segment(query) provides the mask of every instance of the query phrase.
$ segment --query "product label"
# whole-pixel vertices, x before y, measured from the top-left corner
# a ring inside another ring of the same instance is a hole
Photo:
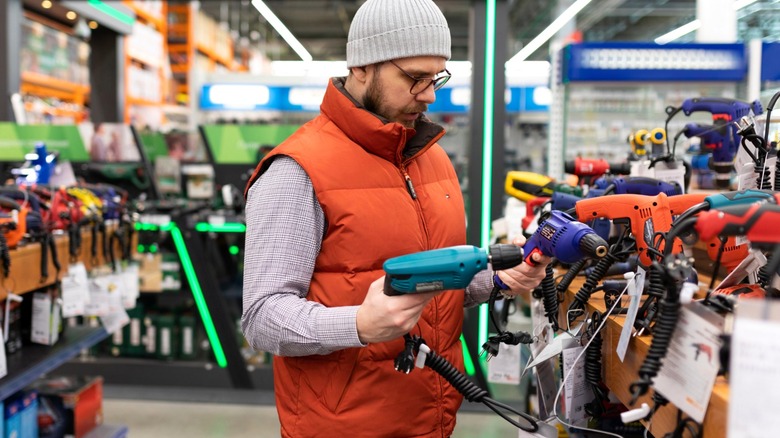
[[[164,356],[171,356],[171,333],[170,328],[164,327],[160,329],[160,354]]]
[[[182,330],[182,353],[185,355],[189,355],[193,354],[193,331],[191,327],[184,327]]]
[[[499,345],[499,354],[491,359],[487,362],[488,368],[488,381],[492,383],[509,384],[520,384],[520,361],[521,345],[508,345],[503,343]]]

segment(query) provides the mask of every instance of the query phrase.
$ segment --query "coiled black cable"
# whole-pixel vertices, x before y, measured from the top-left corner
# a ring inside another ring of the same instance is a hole
[[[663,274],[658,269],[651,269],[648,274],[649,283],[647,289],[647,295],[648,295],[638,313],[639,317],[636,321],[636,329],[649,329],[653,319],[655,318],[656,312],[651,311],[651,308],[663,298],[666,293],[666,289],[664,285]]]
[[[606,256],[599,260],[591,273],[575,295],[574,299],[570,304],[568,310],[568,319],[569,323],[573,322],[579,313],[584,310],[587,303],[591,295],[594,291],[599,282],[603,279],[610,267],[619,260],[615,250],[616,245],[613,246]]]
[[[769,288],[774,274],[770,270],[770,266],[772,265],[773,257],[775,257],[771,252],[767,259],[767,263],[760,268],[758,272],[758,282],[761,287],[765,289]]]
[[[567,272],[562,276],[560,281],[556,287],[558,293],[565,293],[573,280],[585,266],[589,259],[583,258],[572,264]]]
[[[10,271],[11,260],[10,253],[6,237],[4,232],[0,232],[0,262],[2,263],[3,275],[4,278],[8,278]]]
[[[584,366],[585,380],[590,386],[594,395],[594,400],[585,404],[586,413],[591,416],[597,418],[602,416],[605,411],[604,404],[607,399],[607,395],[602,387],[602,351],[603,339],[600,332],[596,331],[601,323],[602,315],[598,312],[594,312],[586,334],[591,339],[585,353],[585,362]]]
[[[52,260],[52,263],[55,268],[56,272],[57,279],[61,270],[61,264],[59,260],[57,246],[54,238],[52,234],[46,233],[47,244],[49,247]]]
[[[458,370],[445,358],[437,354],[432,350],[426,355],[425,365],[429,367],[443,377],[470,402],[481,402],[511,424],[518,428],[528,432],[536,432],[538,429],[537,419],[525,413],[519,411],[509,406],[487,397],[488,392],[472,382],[463,374]],[[523,424],[509,417],[504,411],[514,413],[526,421],[528,424]]]
[[[654,329],[654,334],[648,352],[644,361],[638,372],[639,379],[630,385],[629,390],[632,394],[631,404],[634,404],[640,396],[646,394],[662,365],[662,361],[665,356],[671,341],[674,330],[675,330],[680,310],[677,294],[675,293],[662,299],[658,302],[659,310],[658,317]],[[654,267],[650,269],[658,269]]]
[[[540,285],[542,293],[543,307],[546,315],[554,331],[558,331],[559,329],[558,319],[559,307],[559,298],[555,283],[552,262],[545,267],[545,276]]]

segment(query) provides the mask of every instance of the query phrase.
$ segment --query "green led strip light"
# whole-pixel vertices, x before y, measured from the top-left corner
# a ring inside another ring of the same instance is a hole
[[[489,234],[491,222],[492,198],[493,123],[494,117],[493,110],[494,104],[495,44],[496,0],[487,0],[486,5],[485,71],[484,90],[483,148],[482,191],[482,212],[480,241],[483,248],[487,248],[489,241]],[[486,303],[479,306],[479,331],[478,335],[479,345],[484,345],[488,337],[488,307]]]
[[[99,11],[120,21],[131,26],[134,25],[135,21],[134,17],[127,15],[111,6],[106,4],[100,0],[88,0],[88,4]]]
[[[203,222],[196,223],[195,230],[199,232],[229,233],[244,233],[246,230],[246,226],[241,223],[225,223],[220,225],[216,225]]]
[[[136,223],[135,228],[142,231],[170,231],[172,237],[184,271],[194,298],[205,329],[214,353],[218,365],[222,368],[227,368],[227,360],[211,316],[193,265],[185,244],[180,228],[173,222],[161,226],[148,223]]]
[[[462,346],[463,353],[464,359],[465,370],[468,375],[471,376],[475,375],[476,369],[474,364],[470,356],[470,353],[467,344],[463,335],[461,333],[460,339]]]

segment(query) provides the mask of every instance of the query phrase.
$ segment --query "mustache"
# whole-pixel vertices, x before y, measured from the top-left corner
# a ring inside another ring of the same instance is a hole
[[[427,112],[428,108],[428,104],[419,104],[421,105],[407,107],[404,112],[409,113],[422,113]]]

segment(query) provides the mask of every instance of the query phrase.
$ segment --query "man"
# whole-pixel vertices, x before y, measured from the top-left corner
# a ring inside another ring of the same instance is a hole
[[[393,360],[404,347],[403,335],[409,332],[422,336],[432,349],[462,370],[463,358],[459,340],[463,319],[463,307],[486,301],[492,288],[492,272],[485,271],[477,275],[466,290],[388,296],[383,293],[383,262],[391,257],[465,243],[465,212],[458,179],[444,150],[436,142],[445,132],[423,115],[435,98],[435,90],[450,78],[444,64],[450,57],[450,34],[444,15],[431,0],[368,0],[358,9],[350,28],[347,47],[348,77],[331,79],[321,106],[321,114],[264,157],[247,186],[247,227],[242,329],[253,348],[272,352],[276,401],[283,437],[335,436],[440,437],[451,435],[462,398],[452,386],[429,368],[417,369],[407,375],[394,371]],[[543,279],[545,258],[537,269],[524,265],[498,273],[512,295],[527,293]]]

